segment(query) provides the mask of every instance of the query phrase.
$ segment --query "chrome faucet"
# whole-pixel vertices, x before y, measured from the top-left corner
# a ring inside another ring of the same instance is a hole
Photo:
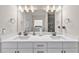
[[[33,31],[33,35],[36,35],[35,31]]]
[[[55,36],[56,36],[56,32],[53,32],[52,35]]]
[[[6,30],[6,28],[2,28],[2,34],[4,34]]]
[[[26,36],[28,35],[26,29],[23,33],[25,37]]]

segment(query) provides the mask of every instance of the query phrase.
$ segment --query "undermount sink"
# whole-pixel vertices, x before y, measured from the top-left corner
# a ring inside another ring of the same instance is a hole
[[[62,37],[60,36],[49,36],[53,39],[60,39]]]
[[[20,39],[27,39],[31,36],[19,36]]]

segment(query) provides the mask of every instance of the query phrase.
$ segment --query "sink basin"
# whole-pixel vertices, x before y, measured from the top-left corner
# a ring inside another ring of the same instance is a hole
[[[27,39],[31,36],[19,36],[20,39]]]
[[[62,37],[60,36],[49,36],[53,39],[60,39]]]

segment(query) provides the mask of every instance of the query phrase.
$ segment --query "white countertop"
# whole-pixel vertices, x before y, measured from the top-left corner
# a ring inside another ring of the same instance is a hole
[[[41,36],[39,35],[34,35],[36,36],[32,35],[24,36],[19,36],[17,35],[10,38],[4,39],[2,39],[1,42],[12,42],[10,41],[15,42],[20,41],[24,41],[29,42],[27,41],[34,42],[38,42],[36,41],[41,42],[39,41],[43,42],[54,41],[77,41],[79,40],[75,38],[71,38],[64,36],[60,36],[62,35],[58,36],[46,35]]]

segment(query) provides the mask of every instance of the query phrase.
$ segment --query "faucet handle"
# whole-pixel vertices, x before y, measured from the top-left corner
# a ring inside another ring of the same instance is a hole
[[[52,32],[54,33],[51,35],[56,36],[56,32]]]
[[[19,31],[18,35],[22,35],[21,31],[20,33]]]

